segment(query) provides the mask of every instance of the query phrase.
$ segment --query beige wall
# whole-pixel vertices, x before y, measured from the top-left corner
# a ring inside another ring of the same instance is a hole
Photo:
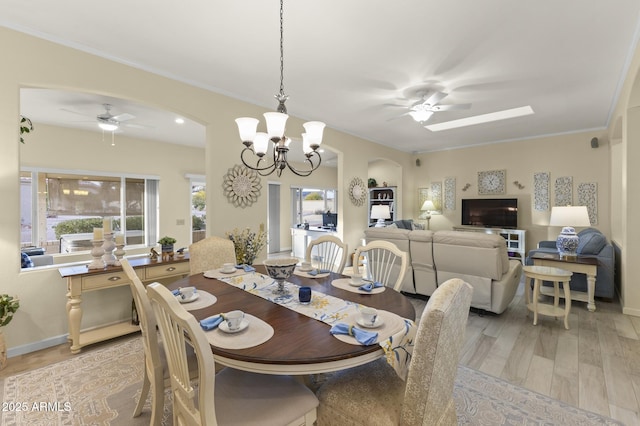
[[[535,211],[533,207],[533,175],[537,172],[550,172],[551,181],[550,206],[554,205],[553,183],[557,177],[573,176],[574,204],[578,202],[577,187],[580,182],[596,182],[598,186],[598,224],[594,226],[610,236],[609,188],[610,184],[609,162],[610,148],[609,143],[601,143],[599,149],[590,148],[591,137],[598,137],[602,142],[605,138],[603,132],[589,132],[507,143],[503,143],[463,149],[438,152],[416,156],[421,159],[421,166],[416,168],[415,177],[422,186],[430,187],[431,182],[443,182],[445,177],[456,177],[456,211],[443,211],[443,215],[433,215],[430,224],[431,230],[448,229],[461,223],[461,198],[489,198],[512,197],[518,199],[519,212],[518,217],[518,228],[526,230],[527,250],[534,248],[539,240],[555,239],[561,229],[548,226],[550,211]],[[477,173],[481,171],[506,169],[506,195],[482,196],[478,195]],[[520,189],[512,183],[516,180],[525,187]],[[467,182],[471,185],[467,191],[461,191]],[[416,205],[412,211],[417,212],[420,207]]]

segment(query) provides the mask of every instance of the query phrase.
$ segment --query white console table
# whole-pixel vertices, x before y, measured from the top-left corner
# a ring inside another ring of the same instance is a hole
[[[103,289],[129,285],[129,279],[120,267],[110,266],[97,270],[89,270],[86,265],[64,267],[59,269],[62,278],[67,279],[67,303],[66,307],[68,319],[70,347],[72,354],[80,353],[81,347],[138,331],[141,327],[131,324],[130,320],[96,328],[91,330],[81,331],[82,309],[82,294],[91,291],[98,291]],[[188,254],[183,257],[167,261],[153,260],[148,257],[132,258],[128,259],[137,274],[144,283],[155,281],[166,278],[180,278],[190,274]]]
[[[467,232],[477,232],[491,234],[496,234],[501,236],[505,239],[509,255],[520,260],[524,264],[526,253],[525,235],[526,231],[524,230],[511,229],[491,228],[464,226],[455,226],[452,230]]]

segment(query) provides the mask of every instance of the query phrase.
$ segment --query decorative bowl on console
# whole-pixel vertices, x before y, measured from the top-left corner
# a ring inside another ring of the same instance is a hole
[[[275,258],[265,260],[264,264],[268,274],[272,278],[278,283],[278,288],[273,293],[280,295],[285,295],[289,293],[284,286],[286,280],[293,274],[296,264],[300,261],[296,258]]]

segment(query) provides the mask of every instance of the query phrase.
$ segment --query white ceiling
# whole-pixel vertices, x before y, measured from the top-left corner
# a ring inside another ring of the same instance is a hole
[[[640,0],[542,0],[532,1],[502,0],[464,1],[420,0],[386,1],[358,0],[286,1],[284,7],[285,88],[289,113],[302,118],[324,121],[333,128],[407,152],[424,152],[579,131],[599,130],[606,127],[639,36]],[[279,2],[262,0],[160,2],[111,0],[101,9],[87,0],[33,1],[3,0],[0,4],[0,25],[12,28],[275,110],[274,94],[279,90]],[[103,111],[101,103],[113,103],[113,114],[128,113],[137,116],[122,131],[135,136],[187,144],[204,146],[203,129],[191,122],[176,127],[174,116],[125,101],[92,95],[36,91],[23,97],[22,112],[35,121],[70,126],[95,126],[91,119]],[[472,103],[469,110],[437,112],[428,124],[530,105],[534,115],[440,132],[429,131],[403,113],[408,110],[394,105],[409,105],[416,100],[417,91],[436,88],[449,94],[441,104]]]

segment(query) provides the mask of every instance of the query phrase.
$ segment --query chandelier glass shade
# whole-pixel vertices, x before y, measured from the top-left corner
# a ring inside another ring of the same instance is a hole
[[[288,155],[291,139],[285,135],[286,123],[288,117],[285,103],[289,96],[284,93],[283,77],[284,73],[283,46],[283,0],[280,0],[280,92],[274,96],[278,101],[277,112],[270,112],[264,113],[268,133],[257,132],[258,119],[247,117],[238,118],[235,120],[238,127],[240,138],[245,147],[241,153],[241,159],[243,164],[264,177],[276,172],[279,177],[284,169],[288,169],[298,176],[308,176],[319,167],[322,159],[318,150],[322,142],[325,123],[313,121],[302,124],[306,132],[302,134],[302,149],[304,156],[304,168],[296,168],[289,161]],[[269,143],[272,142],[272,156],[268,159]]]

